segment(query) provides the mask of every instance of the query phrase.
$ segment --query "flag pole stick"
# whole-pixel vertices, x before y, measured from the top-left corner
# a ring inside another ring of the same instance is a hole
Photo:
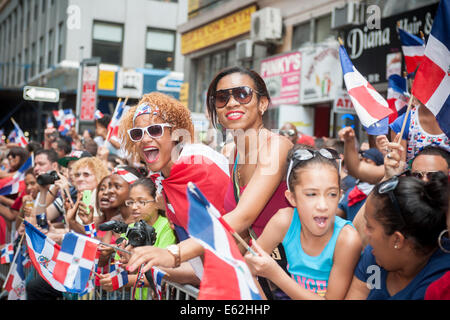
[[[411,109],[413,97],[414,97],[411,92],[410,97],[411,98],[409,98],[407,110],[406,110],[403,122],[398,141],[394,141],[397,143],[400,143],[402,139],[403,134],[406,124],[409,113]]]
[[[25,233],[24,233],[21,238],[17,247],[17,250],[14,256],[13,260],[11,264],[7,275],[5,279],[5,281],[3,285],[3,289],[5,288],[12,270],[12,268],[14,265],[18,255],[21,249],[21,247],[23,240],[25,236]]]
[[[344,45],[343,41],[341,37],[338,37],[338,41],[341,46],[343,46]]]

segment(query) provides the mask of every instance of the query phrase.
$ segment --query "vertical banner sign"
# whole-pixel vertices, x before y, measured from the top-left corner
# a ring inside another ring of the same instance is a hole
[[[261,61],[261,75],[265,82],[272,100],[272,106],[278,106],[283,104],[288,105],[294,105],[299,104],[300,84],[302,58],[301,53],[297,51],[279,55],[278,55]]]
[[[96,108],[97,100],[98,87],[97,87],[99,75],[99,64],[95,61],[91,61],[83,60],[82,65],[82,78],[80,112],[79,116],[81,121],[94,121],[94,116]]]

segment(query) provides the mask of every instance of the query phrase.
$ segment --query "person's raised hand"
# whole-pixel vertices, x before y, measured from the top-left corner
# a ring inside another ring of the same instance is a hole
[[[349,127],[345,127],[340,130],[339,135],[345,143],[347,143],[354,142],[355,136],[355,132],[353,128],[348,126]]]
[[[389,150],[388,146],[389,142],[388,138],[384,135],[378,135],[376,138],[376,147],[382,154],[384,158],[389,151]]]

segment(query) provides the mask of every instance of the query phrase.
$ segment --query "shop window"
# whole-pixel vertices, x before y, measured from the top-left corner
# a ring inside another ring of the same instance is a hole
[[[314,39],[316,43],[322,42],[331,37],[336,37],[338,32],[331,30],[331,15],[326,15],[315,20],[315,35]]]
[[[92,56],[95,57],[100,57],[102,63],[105,63],[117,65],[121,65],[122,59],[123,35],[123,25],[101,22],[94,22],[93,31]]]
[[[294,26],[293,33],[292,43],[292,47],[296,49],[309,42],[311,42],[311,24],[308,20],[308,22]]]
[[[169,70],[174,70],[175,39],[175,32],[170,30],[149,29],[147,32],[146,43],[146,60],[145,67],[147,68]]]

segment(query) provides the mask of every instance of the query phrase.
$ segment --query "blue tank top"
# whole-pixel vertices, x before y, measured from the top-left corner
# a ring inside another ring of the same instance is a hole
[[[329,277],[333,264],[333,258],[336,242],[340,232],[344,226],[348,224],[353,226],[351,222],[342,218],[335,216],[334,228],[332,236],[320,255],[316,256],[310,256],[303,251],[300,240],[301,225],[299,215],[297,209],[295,208],[290,226],[282,242],[284,247],[288,264],[288,270],[292,278],[304,288],[320,295],[324,296],[327,290]]]

